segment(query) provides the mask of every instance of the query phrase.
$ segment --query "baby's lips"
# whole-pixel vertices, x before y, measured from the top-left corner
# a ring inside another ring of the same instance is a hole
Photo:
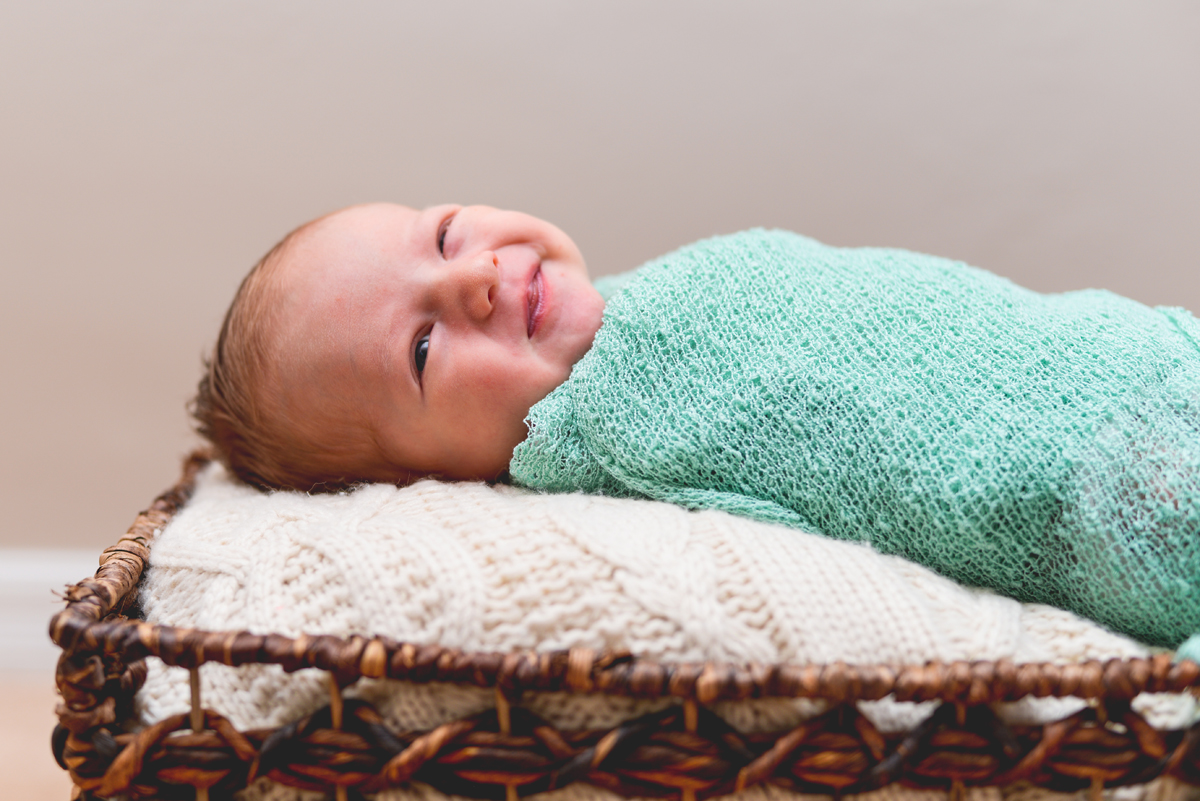
[[[527,288],[526,307],[526,321],[527,337],[532,338],[540,322],[544,309],[544,284],[540,264],[535,271]]]

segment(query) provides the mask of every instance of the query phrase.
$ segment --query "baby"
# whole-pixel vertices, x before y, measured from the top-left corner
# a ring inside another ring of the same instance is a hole
[[[525,418],[530,408],[561,383],[588,349],[600,324],[604,301],[590,283],[582,255],[572,240],[557,227],[528,215],[481,206],[440,205],[420,211],[392,204],[369,204],[341,210],[297,228],[269,252],[244,279],[227,314],[193,409],[201,430],[230,469],[243,480],[267,488],[332,489],[366,481],[406,483],[422,475],[456,479],[495,479],[505,471],[515,446],[526,436]]]
[[[1040,295],[963,264],[899,250],[833,248],[788,232],[755,230],[695,243],[639,268],[606,303],[588,280],[580,252],[558,228],[525,215],[482,207],[441,206],[420,211],[371,204],[337,212],[294,231],[253,270],[235,297],[195,406],[202,429],[237,476],[264,487],[335,488],[361,481],[407,482],[422,476],[493,480],[508,470],[514,482],[534,489],[649,497],[693,508],[711,508],[869,543],[963,582],[1070,609],[1147,642],[1173,647],[1200,630],[1200,324],[1182,309],[1152,309],[1103,291]]]

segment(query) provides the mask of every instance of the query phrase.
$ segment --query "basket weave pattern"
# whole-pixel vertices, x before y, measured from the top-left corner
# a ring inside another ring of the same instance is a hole
[[[583,649],[523,654],[466,653],[453,649],[400,643],[384,638],[260,635],[172,628],[129,619],[153,538],[187,500],[206,457],[198,453],[187,461],[181,482],[157,498],[116,545],[105,550],[97,575],[68,588],[68,606],[51,621],[51,638],[63,649],[55,679],[63,699],[54,736],[54,752],[84,797],[226,798],[261,775],[293,787],[334,792],[340,798],[420,781],[453,795],[509,800],[583,781],[627,796],[709,798],[764,782],[802,792],[842,794],[871,790],[898,781],[911,786],[953,789],[1025,782],[1061,791],[1140,784],[1165,775],[1200,786],[1200,723],[1185,731],[1156,731],[1128,703],[1139,692],[1198,692],[1200,666],[1163,656],[1069,665],[966,662],[912,666],[669,664]],[[205,662],[279,664],[289,671],[316,666],[330,674],[330,706],[279,729],[239,731],[220,714],[202,707],[197,670]],[[361,677],[464,683],[496,689],[496,709],[426,731],[390,732],[370,703],[342,699],[341,690]],[[518,705],[523,692],[554,691],[678,699],[680,703],[606,730],[561,731]],[[738,732],[705,707],[717,701],[773,697],[824,699],[830,711],[787,731],[749,735]],[[132,732],[133,696],[145,680],[147,655],[192,670],[192,711]],[[1039,726],[1009,726],[996,717],[989,704],[1030,696],[1083,697],[1093,704],[1066,719]],[[910,733],[883,736],[853,704],[890,696],[900,701],[943,701],[935,713]]]

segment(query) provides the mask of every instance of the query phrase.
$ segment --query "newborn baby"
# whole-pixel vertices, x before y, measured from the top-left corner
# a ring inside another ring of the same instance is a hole
[[[1040,295],[968,266],[906,251],[832,248],[788,232],[751,231],[696,243],[640,268],[605,305],[587,279],[580,253],[559,229],[523,215],[479,207],[413,210],[379,204],[348,209],[300,228],[272,251],[245,281],[231,309],[195,408],[203,429],[238,476],[266,487],[338,487],[357,481],[408,481],[418,476],[495,479],[508,467],[515,482],[539,489],[650,497],[694,508],[714,508],[870,544],[929,566],[959,581],[1072,610],[1145,641],[1172,647],[1200,629],[1200,325],[1185,310],[1153,309],[1101,291]]]
[[[244,280],[230,308],[193,408],[201,430],[234,473],[246,481],[266,488],[331,489],[366,481],[405,483],[423,475],[455,479],[494,479],[506,470],[514,448],[526,435],[524,419],[531,407],[564,380],[589,347],[601,321],[604,302],[589,281],[584,261],[573,241],[554,225],[524,214],[481,206],[438,206],[419,211],[396,205],[374,204],[351,207],[301,226],[270,251]]]

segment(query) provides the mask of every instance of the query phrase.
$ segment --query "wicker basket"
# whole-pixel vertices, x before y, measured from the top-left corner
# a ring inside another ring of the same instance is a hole
[[[261,775],[283,784],[348,798],[416,781],[457,796],[510,800],[582,781],[630,797],[710,798],[764,782],[802,792],[840,795],[870,790],[893,783],[961,792],[970,786],[1001,786],[1020,781],[1062,792],[1141,784],[1163,775],[1200,786],[1200,723],[1182,731],[1156,730],[1130,708],[1130,700],[1142,692],[1198,692],[1200,666],[1164,656],[1069,665],[974,662],[914,666],[667,664],[588,650],[512,654],[474,653],[377,639],[220,633],[152,625],[137,619],[137,586],[146,567],[152,540],[191,494],[196,474],[209,460],[197,453],[187,460],[181,481],[140,514],[126,535],[104,552],[96,575],[69,588],[66,608],[51,621],[50,636],[63,650],[55,677],[62,699],[52,745],[60,766],[69,771],[79,798],[228,798]],[[201,702],[198,670],[205,662],[279,664],[287,671],[316,667],[329,672],[329,706],[279,729],[241,731]],[[391,732],[369,703],[342,699],[341,690],[362,677],[470,684],[495,689],[496,709],[427,731]],[[518,706],[523,692],[552,691],[678,699],[678,704],[605,730],[561,731]],[[787,731],[749,735],[738,732],[706,708],[716,701],[770,697],[824,699],[830,711]],[[148,655],[191,671],[192,710],[139,730],[133,725],[133,696],[145,680]],[[1008,726],[995,715],[990,704],[1027,697],[1075,696],[1091,703],[1076,715],[1041,726]],[[902,701],[942,701],[934,714],[912,731],[883,736],[858,710],[854,702],[889,697]]]

